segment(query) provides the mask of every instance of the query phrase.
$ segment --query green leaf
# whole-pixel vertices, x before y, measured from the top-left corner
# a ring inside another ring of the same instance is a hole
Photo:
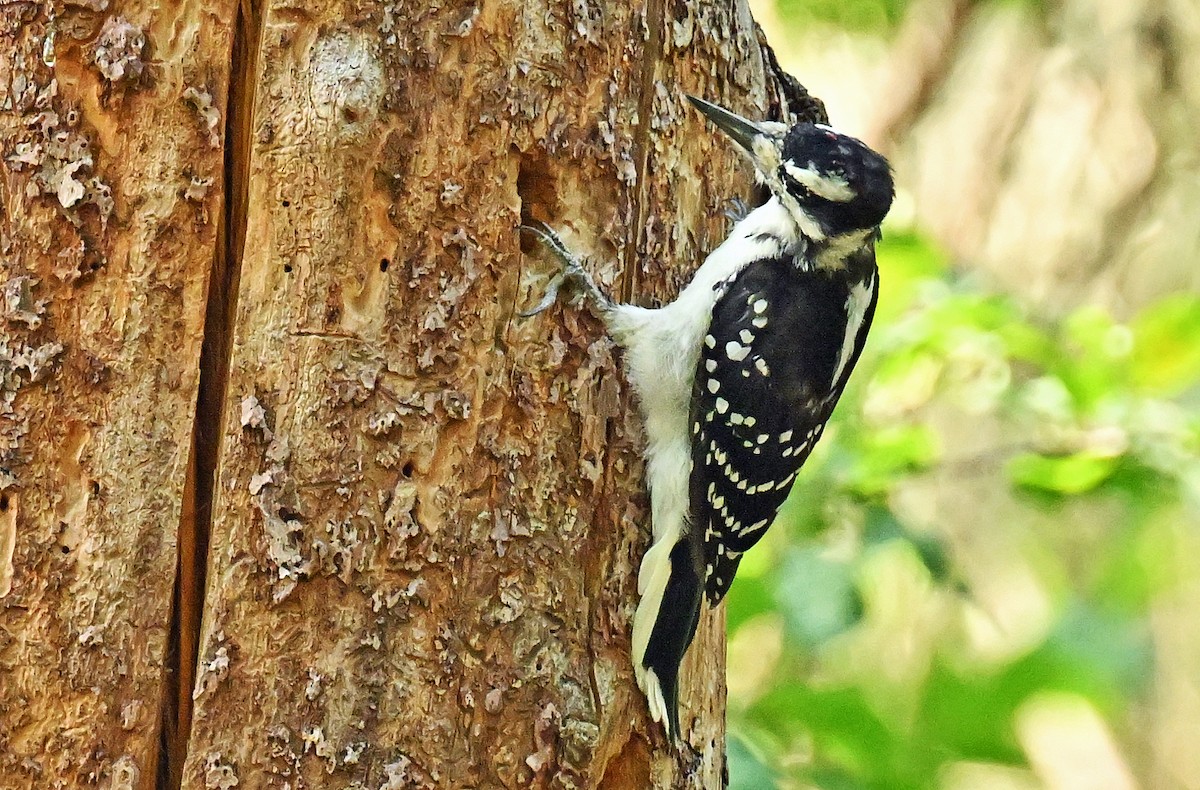
[[[806,732],[811,738],[820,757],[835,757],[832,764],[841,764],[860,776],[883,772],[893,758],[897,744],[896,738],[873,711],[859,688],[849,687],[817,688],[801,683],[788,683],[778,688],[753,706],[750,713],[765,724],[783,731]]]
[[[729,778],[728,790],[768,790],[777,786],[777,775],[752,746],[738,734],[734,734],[727,740],[727,755]]]
[[[1011,479],[1020,486],[1060,494],[1079,494],[1093,490],[1111,476],[1120,461],[1120,456],[1103,456],[1087,452],[1061,456],[1049,456],[1032,453],[1018,455],[1008,463],[1007,470]]]
[[[1057,375],[1067,386],[1082,412],[1091,412],[1107,400],[1125,393],[1129,388],[1129,354],[1132,348],[1132,334],[1127,327],[1116,324],[1107,312],[1097,307],[1089,306],[1075,311],[1063,322],[1058,340],[1059,348],[1055,358],[1048,362],[1047,369]]]
[[[891,32],[899,23],[908,0],[777,0],[777,6],[780,16],[796,26],[820,22],[851,32],[881,35]]]
[[[806,784],[818,790],[871,790],[871,786],[856,779],[844,770],[822,765],[811,768],[802,772],[802,776]]]
[[[880,296],[875,318],[876,323],[892,321],[911,306],[922,284],[932,279],[943,276],[948,268],[945,254],[925,237],[912,232],[893,232],[885,230],[883,238],[877,247],[877,256],[881,267],[886,273],[880,277]]]
[[[776,606],[771,586],[766,579],[760,576],[743,575],[739,571],[726,598],[727,603],[726,614],[726,628],[728,633],[732,633],[748,620],[763,613],[775,611]]]
[[[878,506],[868,506],[863,531],[863,540],[867,546],[881,545],[893,541],[901,541],[910,547],[935,582],[944,585],[950,584],[961,591],[961,585],[955,577],[953,564],[945,543],[936,535],[914,533],[898,520],[891,510]]]
[[[1068,606],[1057,626],[1040,652],[1045,654],[1056,670],[1056,678],[1046,686],[1057,686],[1057,690],[1071,691],[1086,697],[1102,710],[1111,713],[1125,705],[1130,695],[1136,695],[1152,682],[1153,653],[1148,625],[1145,621],[1106,612],[1093,605],[1077,601]]]
[[[1155,599],[1189,580],[1186,570],[1176,559],[1181,556],[1195,556],[1200,537],[1185,525],[1195,521],[1179,498],[1178,489],[1165,478],[1142,468],[1140,473],[1153,479],[1136,487],[1128,486],[1121,499],[1123,506],[1119,519],[1125,523],[1105,543],[1105,549],[1098,561],[1100,572],[1092,595],[1109,608],[1135,617],[1152,606]],[[1124,466],[1114,479],[1119,484],[1132,475]]]
[[[1133,323],[1134,341],[1132,372],[1135,383],[1148,393],[1163,395],[1176,395],[1200,382],[1200,299],[1189,295],[1168,298],[1143,311]]]
[[[1078,601],[1068,607],[1045,643],[1026,656],[1010,664],[994,675],[978,675],[958,672],[941,661],[936,661],[927,683],[915,739],[936,743],[961,759],[1020,764],[1023,757],[1013,735],[1013,718],[1018,707],[1033,694],[1049,691],[1069,692],[1082,696],[1108,716],[1118,711],[1151,680],[1152,657],[1149,637],[1143,624],[1127,618],[1114,617]]]
[[[1028,362],[1043,368],[1049,367],[1052,363],[1060,358],[1062,353],[1052,337],[1042,328],[1023,321],[1012,321],[995,330],[1004,343],[1008,353],[1013,359]]]
[[[901,479],[911,473],[926,468],[935,461],[939,453],[935,434],[927,426],[898,424],[872,431],[861,436],[862,446],[845,471],[845,486],[865,496],[870,496],[887,492]]]
[[[1013,734],[1012,714],[1028,692],[1025,688],[1015,687],[1008,676],[979,676],[960,674],[939,660],[935,662],[927,679],[921,708],[913,737],[917,744],[934,746],[949,756],[981,761],[1020,764],[1023,756]]]
[[[792,550],[780,570],[775,592],[776,602],[783,614],[788,636],[808,648],[815,647],[851,627],[862,618],[862,605],[855,586],[852,571],[846,564],[829,560],[813,548]]]

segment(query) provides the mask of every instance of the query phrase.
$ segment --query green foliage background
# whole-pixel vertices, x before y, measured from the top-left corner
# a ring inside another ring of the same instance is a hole
[[[931,241],[912,228],[887,226],[879,251],[882,293],[871,340],[823,440],[807,463],[783,512],[760,546],[746,556],[728,599],[730,787],[844,790],[983,786],[948,778],[956,765],[986,766],[1011,776],[1009,787],[1040,787],[1029,767],[1031,721],[1043,702],[1099,720],[1132,765],[1146,762],[1138,712],[1151,705],[1158,659],[1151,619],[1155,609],[1191,580],[1181,559],[1200,552],[1200,296],[1173,295],[1120,322],[1098,307],[1084,307],[1064,316],[1041,316],[951,265]],[[895,30],[905,0],[775,0],[781,16],[797,26],[815,22],[878,36]]]
[[[1096,770],[1105,787],[1193,786],[1195,761],[1170,754],[1187,746],[1163,734],[1171,729],[1171,701],[1200,699],[1199,639],[1189,634],[1200,559],[1200,295],[1173,294],[1120,321],[1095,305],[1044,315],[972,274],[971,261],[951,262],[920,229],[892,223],[879,247],[882,294],[870,341],[825,436],[797,479],[792,496],[761,544],[745,556],[727,600],[730,787],[739,790],[819,788],[823,790],[964,790],[1099,786],[1085,771]],[[877,42],[898,32],[909,0],[765,0],[793,38],[848,34]],[[971,6],[1021,5],[1035,23],[1063,12],[1063,5],[1034,0],[972,0]],[[1065,754],[1066,776],[1046,764]]]
[[[823,442],[805,468],[784,511],[761,546],[747,556],[729,598],[731,787],[934,788],[947,765],[963,761],[1023,766],[1026,758],[1016,737],[1016,718],[1025,704],[1051,692],[1078,695],[1120,730],[1132,707],[1144,701],[1154,656],[1145,620],[1153,600],[1176,585],[1174,555],[1197,549],[1196,514],[1200,492],[1200,299],[1180,295],[1151,306],[1125,324],[1089,307],[1051,324],[1026,313],[1019,304],[952,272],[936,249],[913,232],[891,232],[879,248],[883,291],[872,339]],[[953,487],[956,469],[975,463],[1010,492],[1019,523],[1001,524],[983,501],[969,530],[1015,530],[1019,561],[1033,567],[1052,613],[1041,637],[996,661],[980,662],[965,644],[963,620],[990,618],[958,566],[950,538],[934,523],[912,523],[897,493],[938,473]],[[948,409],[960,419],[996,421],[1010,439],[985,459],[960,459],[926,417],[931,407]],[[764,656],[770,670],[742,696],[744,673],[760,671]],[[886,636],[921,642],[916,658]],[[887,678],[887,651],[897,653],[898,675]],[[1080,523],[1096,512],[1112,515],[1109,523]],[[860,651],[882,652],[881,660],[854,660]]]

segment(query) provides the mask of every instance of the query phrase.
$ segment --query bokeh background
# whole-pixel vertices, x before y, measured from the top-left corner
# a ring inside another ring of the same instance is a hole
[[[728,600],[731,788],[1086,790],[1200,788],[1200,4],[1193,0],[757,0],[751,4],[785,68],[827,102],[834,124],[889,155],[900,189],[879,250],[883,295],[868,349],[828,430],[776,525],[746,558]]]

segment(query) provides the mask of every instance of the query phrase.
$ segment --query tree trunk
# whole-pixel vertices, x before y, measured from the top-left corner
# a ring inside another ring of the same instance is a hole
[[[153,787],[159,750],[160,711],[176,677],[169,666],[172,603],[190,438],[193,431],[207,282],[217,238],[222,186],[221,129],[215,126],[228,82],[230,29],[220,3],[153,12],[130,1],[106,14],[96,10],[105,3],[76,1],[64,9],[25,3],[0,4],[0,146],[3,164],[0,254],[4,299],[0,375],[0,787]]]
[[[750,173],[683,101],[689,91],[755,115],[786,115],[804,97],[775,73],[746,9],[498,2],[405,8],[380,2],[243,5],[233,33],[233,8],[144,9],[134,1],[75,0],[57,11],[4,4],[12,111],[4,119],[6,246],[5,488],[0,506],[1,787],[73,786],[164,787],[719,787],[724,765],[723,612],[707,614],[684,670],[682,753],[649,720],[628,659],[637,565],[649,539],[636,410],[598,321],[572,307],[521,322],[514,314],[540,296],[553,264],[516,233],[521,220],[542,219],[562,231],[616,296],[640,301],[669,299],[727,228],[720,210]],[[174,613],[177,665],[167,661],[173,568],[181,565]],[[92,165],[54,153],[60,129]]]

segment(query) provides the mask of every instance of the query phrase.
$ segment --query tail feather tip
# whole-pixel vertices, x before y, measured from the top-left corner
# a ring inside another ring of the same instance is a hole
[[[678,714],[678,702],[672,690],[665,690],[654,669],[646,666],[638,679],[646,697],[651,718],[655,721],[663,724],[672,740],[678,740],[680,728]]]

